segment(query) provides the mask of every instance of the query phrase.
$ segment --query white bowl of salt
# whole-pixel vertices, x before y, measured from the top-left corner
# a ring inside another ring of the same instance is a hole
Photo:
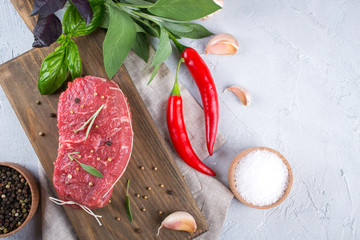
[[[288,195],[291,189],[293,178],[291,167],[286,159],[278,152],[270,148],[262,147],[256,147],[247,149],[237,155],[232,162],[228,174],[228,179],[230,187],[236,198],[243,203],[248,206],[259,209],[266,209],[274,207],[281,203]]]

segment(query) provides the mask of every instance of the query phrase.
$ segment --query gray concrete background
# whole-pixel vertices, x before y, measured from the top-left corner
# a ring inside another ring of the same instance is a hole
[[[360,203],[360,2],[355,0],[344,1],[336,0],[297,0],[287,1],[225,0],[225,8],[214,17],[202,23],[215,33],[232,33],[238,40],[241,48],[236,56],[223,56],[209,55],[204,57],[212,72],[219,92],[220,108],[220,128],[228,142],[206,162],[217,172],[220,181],[227,185],[227,170],[234,156],[248,147],[265,146],[278,150],[287,158],[293,168],[294,178],[293,188],[287,200],[277,207],[269,210],[258,210],[247,207],[233,199],[220,239],[359,239]],[[0,88],[0,139],[1,161],[15,161],[25,166],[37,175],[38,159],[3,91]],[[31,49],[33,37],[9,1],[0,1],[0,63],[5,62]],[[253,99],[251,106],[245,107],[229,92],[222,93],[225,88],[232,85],[240,85],[248,89]],[[39,233],[37,226],[41,224],[38,217],[11,239],[36,239]],[[183,41],[203,53],[209,39]],[[184,84],[198,101],[199,95],[193,82],[185,80]],[[175,72],[177,57],[174,53],[166,62],[171,70]],[[188,73],[183,67],[180,78]]]

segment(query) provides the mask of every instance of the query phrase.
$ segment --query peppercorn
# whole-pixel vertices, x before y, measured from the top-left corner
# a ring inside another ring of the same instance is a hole
[[[39,136],[45,136],[45,133],[41,132],[39,132]]]
[[[141,233],[143,231],[139,228],[136,228],[135,231],[137,233]]]
[[[169,195],[174,195],[174,191],[172,190],[168,190],[165,192]]]
[[[0,201],[1,205],[0,210],[0,235],[5,234],[14,230],[20,226],[26,219],[30,210],[31,206],[31,194],[29,186],[25,178],[18,172],[14,169],[4,166],[0,166],[0,179],[2,180],[0,186],[0,192],[1,196]]]
[[[145,188],[150,191],[152,188],[150,187]]]
[[[143,170],[146,168],[144,166],[140,166],[140,169]]]
[[[111,141],[107,141],[106,144],[106,145],[110,146],[111,145]]]
[[[141,208],[141,211],[144,212],[147,210],[145,208]]]
[[[158,210],[159,215],[162,215],[163,213],[164,212],[160,210],[159,212]]]
[[[38,100],[36,100],[36,104],[39,105],[42,103]]]
[[[50,113],[50,118],[56,118],[58,116],[54,113]]]
[[[114,218],[118,221],[120,221],[122,219],[119,217]]]
[[[157,167],[153,167],[153,170],[156,171],[157,171]]]
[[[79,98],[75,98],[75,102],[78,103],[80,102],[80,99]]]

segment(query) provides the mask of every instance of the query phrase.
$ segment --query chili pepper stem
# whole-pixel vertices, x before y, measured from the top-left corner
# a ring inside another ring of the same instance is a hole
[[[176,38],[169,32],[168,33],[169,35],[175,45],[178,50],[179,54],[181,54],[187,47],[178,42]]]
[[[181,63],[185,61],[184,58],[181,58],[179,61],[176,72],[176,76],[174,85],[172,90],[170,96],[181,96],[180,93],[179,87],[178,84],[178,76]]]

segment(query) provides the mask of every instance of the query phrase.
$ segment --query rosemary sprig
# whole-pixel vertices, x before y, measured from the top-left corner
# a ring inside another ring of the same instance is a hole
[[[74,157],[71,155],[78,154],[80,153],[78,152],[72,152],[74,153],[69,153],[68,156],[71,160],[75,160],[78,164],[79,163],[82,168],[87,172],[92,175],[97,177],[104,178],[103,174],[95,168],[89,165],[84,164],[79,161]]]
[[[89,124],[88,128],[87,128],[85,140],[85,142],[88,136],[92,126],[95,120],[95,119],[100,112],[104,106],[104,104],[87,120],[79,129],[75,130],[74,129],[74,133],[76,133],[81,130],[82,130],[87,126],[85,125]],[[90,121],[90,125],[89,123]]]
[[[126,201],[125,203],[126,211],[129,221],[132,222],[133,218],[130,205],[130,198],[128,192],[129,188],[130,180],[127,181],[126,196]]]

